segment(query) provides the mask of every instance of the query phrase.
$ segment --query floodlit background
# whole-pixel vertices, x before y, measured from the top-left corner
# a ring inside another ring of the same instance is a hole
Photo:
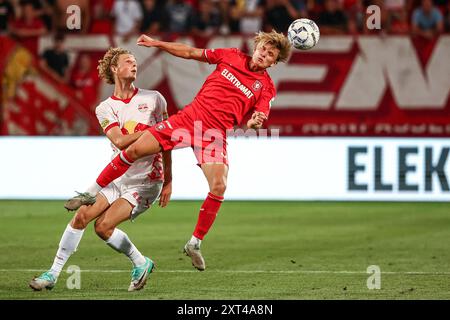
[[[136,39],[142,32],[167,41],[177,41],[201,48],[236,47],[250,54],[253,48],[252,37],[259,30],[286,32],[291,21],[304,16],[314,20],[322,31],[318,45],[309,51],[295,50],[287,63],[268,69],[278,92],[265,127],[273,136],[229,138],[230,169],[225,203],[203,246],[209,270],[196,274],[178,252],[193,230],[199,208],[209,189],[190,149],[173,151],[173,199],[167,210],[155,207],[133,224],[123,224],[132,239],[159,262],[160,269],[153,278],[155,282],[135,298],[194,299],[349,299],[450,298],[449,284],[450,118],[450,2],[445,0],[400,0],[394,1],[320,0],[169,0],[34,1],[0,0],[0,111],[0,250],[0,274],[14,282],[0,280],[0,298],[130,298],[123,289],[128,280],[129,264],[120,256],[114,254],[90,231],[70,262],[86,270],[83,291],[69,291],[62,282],[52,293],[35,294],[24,284],[51,263],[61,234],[71,215],[64,215],[63,201],[90,185],[111,157],[111,148],[93,113],[97,104],[111,95],[113,87],[99,81],[96,64],[108,48],[119,46],[133,51],[138,63],[137,87],[161,91],[167,101],[169,114],[174,114],[191,101],[215,66],[179,59],[157,50],[136,46]],[[383,275],[381,289],[373,290],[366,285],[368,266],[379,266]],[[367,19],[378,22],[380,29],[368,29]],[[376,5],[379,10],[367,14],[368,5]],[[98,269],[104,282],[98,284]],[[179,286],[187,280],[192,287]]]

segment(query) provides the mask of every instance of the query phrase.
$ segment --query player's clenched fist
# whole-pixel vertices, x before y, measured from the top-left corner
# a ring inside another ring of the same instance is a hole
[[[258,129],[260,128],[265,120],[267,120],[267,117],[263,112],[255,111],[252,115],[251,119],[247,122],[247,125],[249,128]]]
[[[157,40],[154,39],[148,36],[143,34],[138,38],[137,43],[138,45],[142,46],[151,47],[156,45]]]

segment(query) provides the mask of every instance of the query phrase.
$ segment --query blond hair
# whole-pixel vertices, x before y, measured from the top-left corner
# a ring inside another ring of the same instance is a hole
[[[109,84],[114,84],[115,82],[113,73],[110,66],[117,66],[118,60],[120,55],[125,54],[132,54],[130,51],[119,47],[115,48],[109,48],[102,59],[98,61],[98,65],[97,67],[99,74],[99,78],[105,80]]]
[[[254,41],[255,49],[259,43],[266,44],[272,44],[275,48],[279,49],[279,54],[276,61],[286,62],[290,56],[291,50],[291,45],[288,39],[283,33],[279,33],[274,30],[270,32],[257,32]]]

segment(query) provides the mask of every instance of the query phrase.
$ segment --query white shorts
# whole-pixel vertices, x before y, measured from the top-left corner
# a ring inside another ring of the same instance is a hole
[[[122,198],[126,200],[135,207],[131,210],[130,219],[133,220],[142,213],[149,209],[159,196],[162,189],[163,182],[158,181],[150,184],[130,185],[122,184],[117,184],[113,182],[107,186],[103,188],[100,192],[107,200],[110,205],[117,199]]]

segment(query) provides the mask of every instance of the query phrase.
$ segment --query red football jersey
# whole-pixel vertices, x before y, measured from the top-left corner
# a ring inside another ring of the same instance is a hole
[[[225,131],[233,128],[235,124],[240,124],[244,116],[253,108],[258,111],[264,112],[268,117],[270,110],[270,105],[275,96],[276,92],[274,85],[267,71],[259,72],[254,72],[249,69],[249,64],[251,57],[245,54],[238,49],[234,48],[230,49],[205,49],[203,53],[210,64],[218,64],[213,73],[209,75],[202,87],[192,102],[183,110],[192,116],[194,120],[203,120],[203,129],[214,128]]]

